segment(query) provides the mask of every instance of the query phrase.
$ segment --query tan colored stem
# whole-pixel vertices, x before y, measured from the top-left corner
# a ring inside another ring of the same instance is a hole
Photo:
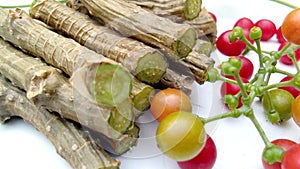
[[[186,57],[191,50],[195,44],[196,36],[197,36],[195,31],[190,25],[186,24],[178,24],[167,19],[163,17],[160,17],[136,5],[122,0],[106,1],[108,0],[81,0],[85,7],[89,10],[91,14],[103,20],[107,26],[121,33],[123,36],[136,38],[141,41],[167,51],[172,51],[174,57],[181,58]]]
[[[149,47],[138,41],[122,36],[107,28],[99,25],[99,23],[85,14],[81,14],[74,11],[79,8],[82,9],[84,8],[80,2],[76,0],[70,1],[66,4],[75,9],[69,9],[64,5],[52,0],[41,0],[31,8],[30,15],[35,18],[41,20],[49,25],[73,38],[78,42],[102,54],[120,62],[132,72],[135,70],[138,58],[142,58],[145,53],[156,53],[156,49]],[[165,74],[157,84],[167,87],[178,88],[190,93],[192,82],[189,78],[180,75],[173,71],[170,74],[170,70],[166,71],[164,69]],[[147,91],[150,94],[151,87],[133,80],[133,97],[134,103],[146,103],[144,104],[134,104],[137,110],[143,111],[151,104],[144,101],[150,98],[146,95]],[[161,60],[163,64],[166,61]],[[138,90],[143,89],[145,90]]]
[[[116,108],[111,108],[98,105],[74,93],[74,90],[68,80],[62,75],[60,70],[47,65],[39,60],[27,55],[13,47],[2,39],[0,39],[0,72],[7,78],[11,80],[13,84],[27,91],[27,97],[33,100],[36,105],[44,107],[51,111],[54,111],[58,113],[63,117],[81,123],[82,125],[100,133],[110,139],[111,147],[113,147],[117,154],[123,153],[133,146],[135,144],[138,133],[134,133],[134,135],[129,135],[125,134],[123,135],[112,128],[108,121],[112,112]],[[78,102],[80,102],[86,106],[78,106]]]
[[[125,0],[131,3],[133,3],[146,9],[150,10],[155,14],[160,16],[175,15],[176,15],[183,18],[187,20],[191,20],[198,16],[199,12],[201,11],[202,1],[203,0]]]
[[[39,0],[30,10],[30,14],[33,18],[41,20],[55,29],[65,34],[74,39],[81,44],[107,57],[120,63],[141,81],[152,84],[157,82],[164,76],[168,64],[162,54],[156,49],[150,47],[138,41],[120,35],[107,27],[101,25],[93,19],[86,15],[68,7],[61,3],[51,0]]]
[[[30,123],[46,137],[48,138],[55,148],[57,153],[69,163],[73,168],[104,169],[118,169],[120,164],[119,161],[111,157],[102,149],[96,145],[89,134],[82,131],[77,128],[73,123],[66,120],[48,111],[44,108],[37,108],[26,96],[24,92],[17,88],[12,86],[13,85],[6,81],[2,75],[0,75],[0,110],[0,122],[3,123],[8,119],[14,116],[18,116],[24,119],[25,121]]]

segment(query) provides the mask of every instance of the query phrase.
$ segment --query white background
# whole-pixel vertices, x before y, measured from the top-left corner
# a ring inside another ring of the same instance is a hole
[[[56,152],[54,148],[48,140],[32,126],[19,119],[14,119],[0,126],[0,160],[1,168],[6,169],[17,169],[22,168],[29,169],[69,169],[71,168]],[[261,153],[264,145],[252,123],[243,116],[238,119],[226,119],[213,124],[207,127],[207,130],[214,140],[217,147],[218,155],[214,169],[262,169],[261,160]],[[217,21],[218,35],[227,30],[231,29],[235,22],[242,17],[248,17],[254,22],[260,19],[270,19],[279,27],[287,13],[293,9],[268,0],[203,0],[203,7],[212,12],[217,16]],[[226,110],[223,106],[219,97],[217,85],[206,84],[200,86],[196,85],[192,94],[194,106],[194,112],[200,115],[205,116],[223,112]],[[261,124],[270,140],[278,138],[288,138],[300,142],[300,130],[292,120],[279,126],[270,124],[266,118],[259,102],[255,102],[254,105],[255,112]],[[135,150],[124,155],[127,157],[120,157],[121,163],[121,169],[177,169],[176,163],[162,155],[149,158],[145,158],[133,159]],[[274,37],[268,42],[263,44],[263,49],[273,50],[277,50],[279,45]],[[0,5],[26,4],[32,2],[29,0],[13,0],[15,1],[0,0]],[[144,143],[140,140],[139,145],[136,149],[141,149],[146,153],[154,148],[154,152],[157,147],[143,147]],[[228,58],[216,51],[212,54],[216,60],[220,62]],[[248,56],[257,66],[257,56],[251,52]],[[279,65],[283,69],[295,71],[293,68],[283,65]],[[299,0],[287,0],[296,5],[300,6]],[[273,77],[272,82],[280,81],[281,76]],[[152,131],[145,126],[141,130],[146,133]],[[150,117],[145,117],[142,121]],[[139,150],[138,153],[144,153]],[[156,125],[155,123],[150,125]]]

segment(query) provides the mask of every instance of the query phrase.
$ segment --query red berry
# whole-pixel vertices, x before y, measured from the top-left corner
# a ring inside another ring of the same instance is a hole
[[[286,54],[282,56],[279,60],[280,62],[286,65],[293,65],[293,62],[291,58]],[[299,61],[300,59],[300,48],[299,48],[295,51],[295,55],[296,61]],[[288,42],[285,42],[281,43],[278,49],[278,51],[282,49]]]
[[[216,42],[216,46],[219,51],[223,54],[227,56],[237,56],[241,54],[245,49],[246,48],[246,44],[242,41],[241,40],[237,40],[231,43],[228,37],[232,30],[228,30],[224,32],[218,37],[218,38]]]
[[[215,16],[216,15],[211,12],[208,12],[211,16],[216,24],[217,20],[217,17]]]
[[[262,31],[262,35],[261,40],[263,41],[267,41],[272,38],[272,37],[276,32],[277,31],[276,26],[271,20],[266,19],[262,19],[258,21],[255,23],[255,27],[256,26],[260,27]]]
[[[207,134],[207,139],[205,145],[201,151],[197,156],[192,159],[187,161],[177,162],[180,168],[183,169],[210,169],[214,166],[217,156],[217,151],[216,146],[212,138],[208,135]]]
[[[276,37],[278,42],[281,43],[286,42],[286,40],[283,35],[281,30],[281,26],[277,29],[276,33]]]
[[[293,86],[283,86],[285,87],[281,87],[279,88],[287,91],[291,93],[294,97],[295,99],[299,94],[300,96],[300,91],[298,90]],[[289,76],[285,76],[280,82],[282,82],[287,81],[292,79],[293,78]]]
[[[297,144],[297,143],[291,140],[287,139],[277,139],[271,142],[274,143],[272,144],[279,146],[285,151],[286,151],[293,146]],[[263,158],[262,160],[262,164],[263,162],[264,169],[281,169],[281,164],[280,162],[276,162],[272,164],[268,164]]]
[[[233,57],[241,60],[242,62],[242,67],[239,73],[239,74],[241,77],[249,80],[252,76],[254,70],[254,66],[253,63],[246,57],[241,55],[239,56],[233,56]],[[231,76],[227,76],[225,77],[229,77]]]
[[[220,92],[222,97],[223,97],[228,94],[232,95],[236,95],[239,91],[240,93],[240,87],[237,85],[227,82],[223,82],[221,86],[221,90]],[[242,94],[239,98],[238,108],[242,106],[242,99],[241,101],[242,96]],[[243,78],[242,77],[242,81],[245,83],[249,83],[249,81],[247,79]],[[234,77],[233,77],[229,77],[227,78],[234,79]]]
[[[251,19],[250,19],[246,17],[242,17],[244,18],[240,18],[239,21],[238,19],[234,25],[234,27],[239,26],[244,30],[248,30],[249,31],[254,25],[254,24]]]

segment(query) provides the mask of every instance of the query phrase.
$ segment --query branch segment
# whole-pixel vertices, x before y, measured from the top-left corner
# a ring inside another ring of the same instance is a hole
[[[125,0],[131,3],[133,3],[151,11],[155,14],[160,16],[173,15],[178,15],[178,16],[186,19],[187,20],[191,20],[197,17],[198,16],[201,9],[202,4],[202,0]]]
[[[76,9],[72,9],[64,5],[53,0],[41,0],[30,9],[30,15],[34,18],[42,21],[76,40],[78,42],[99,53],[103,54],[103,55],[119,62],[134,74],[136,74],[137,78],[148,83],[157,83],[160,85],[167,87],[179,88],[185,91],[190,92],[193,81],[186,77],[175,72],[169,73],[171,71],[167,69],[168,64],[165,59],[159,51],[146,45],[141,42],[125,37],[106,27],[102,26],[93,17],[93,19],[87,15],[79,12],[75,12],[74,10],[85,9],[79,1],[68,1],[68,5],[69,5]],[[149,95],[151,92],[151,87],[147,85],[139,83],[134,79],[132,89],[134,105],[137,110],[144,111],[149,105]],[[141,72],[137,74],[134,72]],[[134,89],[136,87],[139,89]]]
[[[177,61],[178,62],[175,67],[178,71],[177,65],[178,66],[182,67],[183,64],[186,67],[190,68],[189,76],[195,79],[199,84],[203,84],[205,80],[205,74],[209,67],[213,66],[214,62],[212,58],[209,58],[215,41],[216,35],[216,25],[214,21],[210,15],[204,7],[199,14],[195,19],[189,21],[184,19],[183,17],[177,15],[173,15],[169,13],[163,16],[175,22],[181,23],[185,23],[194,27],[198,34],[198,38],[191,52],[187,56],[183,58],[178,60],[174,59],[173,53],[168,50],[167,49],[165,53],[168,59],[173,63]],[[176,78],[172,78],[168,73],[171,71],[167,70],[165,75],[163,79],[161,80],[159,84],[163,84],[164,87],[170,85],[170,87],[178,88],[179,85],[183,88],[179,88],[185,91],[189,90],[188,84],[181,72],[175,71],[172,74],[176,76]],[[80,1],[76,0],[69,0],[67,4],[71,7],[77,9],[84,9],[85,7]],[[170,2],[169,0],[163,1],[150,1],[148,2],[159,3],[166,3]],[[146,0],[138,0],[139,4],[146,2]],[[169,68],[174,69],[174,67],[169,61]],[[127,0],[128,2],[133,3],[138,1]],[[153,9],[148,11],[155,13],[154,8]],[[175,79],[178,79],[178,81],[172,81]],[[176,8],[176,5],[171,7]],[[177,77],[181,78],[179,79]]]
[[[30,123],[45,136],[49,139],[54,146],[58,154],[63,158],[74,168],[104,169],[118,169],[120,164],[119,161],[109,156],[104,150],[97,146],[91,138],[88,133],[85,133],[74,126],[74,124],[51,113],[42,107],[38,108],[32,102],[26,98],[25,93],[18,89],[14,87],[10,83],[6,81],[2,75],[0,75],[0,110],[0,122],[3,123],[8,119],[14,116],[18,116],[22,118],[26,121]]]
[[[27,97],[33,100],[37,106],[45,107],[47,109],[58,113],[63,117],[78,122],[84,126],[97,132],[105,136],[106,139],[109,140],[110,146],[117,154],[121,154],[128,150],[135,145],[138,135],[138,131],[134,128],[137,128],[132,121],[127,119],[131,123],[126,125],[128,126],[123,125],[124,128],[120,128],[119,126],[115,125],[116,121],[121,121],[124,119],[119,117],[114,120],[111,118],[112,114],[116,114],[131,113],[131,106],[129,109],[125,106],[120,109],[113,107],[101,106],[90,100],[85,98],[77,92],[73,90],[72,85],[61,73],[58,69],[48,66],[39,60],[27,55],[13,47],[0,38],[0,72],[14,84],[19,87],[27,91]],[[131,129],[136,132],[130,133]]]
[[[0,36],[21,48],[29,52],[37,57],[41,57],[48,63],[60,69],[70,76],[78,78],[81,78],[81,84],[76,83],[75,86],[85,86],[87,90],[85,96],[90,99],[94,100],[94,97],[100,97],[104,100],[98,100],[99,104],[103,104],[109,106],[114,106],[128,99],[132,85],[132,77],[128,72],[117,63],[81,45],[70,38],[66,38],[42,26],[37,23],[23,11],[19,9],[8,11],[0,8]],[[102,74],[97,74],[97,69],[103,69],[100,67],[105,67],[108,73],[115,75],[113,76],[109,76],[103,77]],[[95,95],[95,91],[92,90],[99,88],[100,86],[103,92],[98,92],[99,95]]]
[[[197,35],[194,29],[190,25],[186,24],[178,24],[170,20],[163,17],[160,17],[136,5],[122,0],[106,1],[108,0],[80,0],[91,13],[93,15],[103,20],[107,26],[119,32],[124,36],[128,37],[132,37],[141,41],[159,48],[170,53],[172,53],[175,58],[183,58],[187,56],[192,49],[195,44],[196,39]]]
[[[30,13],[31,17],[41,20],[55,29],[62,32],[68,36],[74,39],[81,44],[107,57],[120,63],[141,81],[151,84],[156,83],[162,78],[166,71],[168,64],[163,55],[159,51],[140,42],[120,35],[107,27],[101,25],[93,19],[86,15],[68,7],[65,5],[54,0],[41,0],[32,7],[31,6]]]

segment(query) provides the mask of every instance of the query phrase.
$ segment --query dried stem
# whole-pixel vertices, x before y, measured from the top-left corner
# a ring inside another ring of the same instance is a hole
[[[96,21],[85,14],[77,12],[62,4],[60,4],[52,0],[42,0],[32,7],[30,11],[31,16],[42,21],[76,40],[78,42],[101,54],[119,62],[125,67],[135,74],[136,70],[141,68],[144,69],[148,67],[159,67],[155,70],[161,70],[160,75],[163,71],[165,76],[157,78],[154,78],[151,74],[141,79],[150,79],[145,81],[153,83],[160,79],[158,84],[166,87],[179,88],[190,93],[192,81],[186,77],[173,72],[169,74],[170,70],[166,71],[166,61],[162,58],[157,50],[146,45],[138,41],[120,35],[114,31],[106,27],[102,26]],[[144,104],[134,104],[137,109],[142,111],[147,109],[150,104],[144,101],[149,100],[149,96],[145,95],[146,93],[150,94],[149,90],[151,86],[144,85],[139,83],[133,84],[132,90],[139,93],[139,95],[133,94],[134,103],[146,103]],[[68,1],[69,6],[82,9],[85,8],[77,1]],[[137,87],[144,90],[133,89]]]
[[[115,169],[119,168],[119,161],[111,157],[102,149],[96,145],[89,135],[89,134],[78,129],[73,123],[62,118],[48,111],[44,108],[40,107],[36,107],[34,103],[28,100],[24,92],[14,87],[10,83],[6,81],[2,75],[0,75],[0,110],[0,122],[2,123],[14,116],[18,116],[24,119],[25,121],[30,123],[46,137],[49,139],[56,149],[57,153],[63,158],[74,168],[104,169]]]
[[[73,78],[79,79],[75,85],[80,87],[80,91],[82,91],[82,86],[87,88],[85,96],[92,100],[95,99],[99,104],[103,104],[109,106],[115,106],[126,100],[128,100],[131,88],[132,78],[130,74],[116,62],[101,55],[83,46],[71,39],[58,34],[37,23],[22,10],[21,9],[9,10],[0,9],[0,36],[37,57],[41,57],[46,62],[60,69]],[[105,75],[102,71],[105,70]]]
[[[173,56],[177,58],[181,58],[186,57],[191,50],[195,44],[196,38],[197,36],[195,31],[190,25],[186,24],[178,24],[171,21],[163,17],[160,17],[136,5],[122,0],[107,1],[105,0],[80,0],[84,5],[90,12],[94,16],[99,18],[103,20],[107,26],[121,33],[123,36],[136,38],[141,41],[159,48],[166,51],[172,52]]]
[[[201,10],[202,0],[125,0],[131,3],[133,3],[146,9],[150,10],[155,14],[161,16],[173,15],[177,15],[187,20],[191,20],[198,16],[198,15]]]
[[[7,78],[11,80],[13,84],[27,91],[27,97],[33,100],[36,105],[47,108],[47,109],[58,113],[63,117],[78,122],[84,126],[98,132],[105,136],[107,140],[110,140],[110,146],[114,148],[115,153],[120,154],[126,151],[134,145],[136,141],[138,133],[131,133],[133,135],[123,134],[116,130],[116,128],[111,121],[109,121],[111,114],[119,111],[119,109],[101,106],[88,99],[85,98],[73,89],[71,84],[69,82],[61,73],[58,69],[48,66],[40,60],[27,55],[13,47],[2,39],[0,39],[0,72]],[[137,127],[131,127],[127,129],[130,130]]]
[[[162,78],[168,65],[163,55],[159,51],[140,42],[120,35],[107,27],[101,25],[93,19],[86,15],[68,7],[54,0],[41,0],[30,9],[30,14],[33,18],[38,19],[44,22],[48,25],[74,39],[81,44],[107,57],[120,63],[141,81],[151,84],[156,83]]]

